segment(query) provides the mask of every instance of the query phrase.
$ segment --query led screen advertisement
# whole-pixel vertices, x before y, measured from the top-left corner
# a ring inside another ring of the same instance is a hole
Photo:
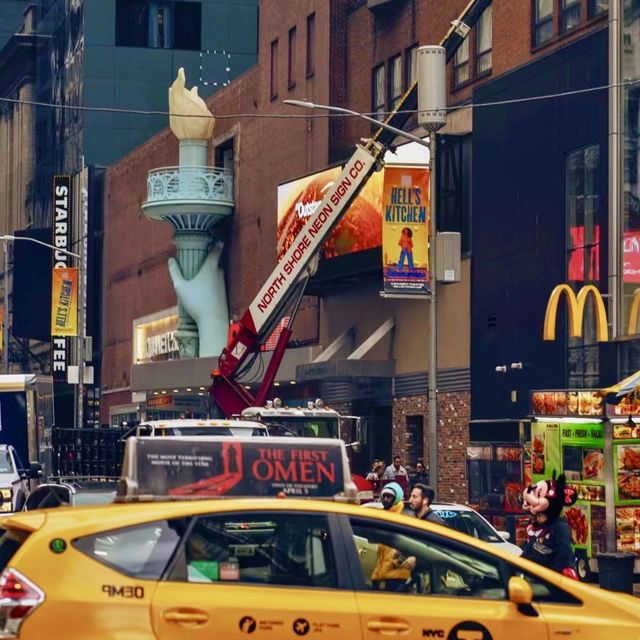
[[[383,172],[376,172],[371,175],[351,205],[331,233],[321,250],[321,258],[331,258],[381,246],[382,235],[382,204]],[[341,172],[341,167],[336,167],[279,185],[277,194],[278,204],[277,220],[278,224],[278,259],[282,258],[308,219],[314,212]]]

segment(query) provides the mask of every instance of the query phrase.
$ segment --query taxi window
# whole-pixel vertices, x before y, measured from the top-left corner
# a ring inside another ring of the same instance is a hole
[[[76,539],[71,543],[75,548],[97,561],[131,577],[150,579],[159,579],[176,549],[181,536],[186,528],[186,522],[183,518],[172,520],[163,520],[131,527],[106,531],[97,534]]]
[[[533,601],[556,604],[565,604],[581,605],[582,603],[578,598],[548,582],[534,575],[513,566],[512,574],[523,578],[531,585],[533,594]]]
[[[422,536],[411,530],[386,526],[352,517],[351,522],[353,538],[361,568],[366,589],[392,591],[403,593],[503,600],[507,598],[505,583],[500,574],[500,559],[462,544],[427,535]],[[409,557],[415,558],[415,568],[411,571],[400,566]]]
[[[319,515],[302,515],[275,513],[264,514],[254,513],[249,515],[235,514],[218,515],[199,518],[191,529],[171,571],[168,580],[204,583],[255,583],[269,585],[335,588],[338,584],[329,533],[327,517]]]
[[[0,529],[0,574],[5,568],[11,559],[29,535],[29,532],[17,529],[10,529],[8,530]]]

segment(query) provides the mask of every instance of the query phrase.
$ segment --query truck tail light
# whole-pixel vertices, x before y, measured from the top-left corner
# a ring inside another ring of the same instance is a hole
[[[17,638],[19,634],[19,629],[24,619],[44,601],[44,592],[15,569],[7,567],[0,576],[0,638]]]

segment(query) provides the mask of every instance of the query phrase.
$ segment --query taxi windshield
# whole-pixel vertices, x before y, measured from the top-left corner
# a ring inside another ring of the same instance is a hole
[[[434,510],[445,522],[449,526],[454,529],[483,541],[491,543],[500,543],[504,541],[488,523],[478,514],[472,511],[466,511],[442,508],[439,508]]]

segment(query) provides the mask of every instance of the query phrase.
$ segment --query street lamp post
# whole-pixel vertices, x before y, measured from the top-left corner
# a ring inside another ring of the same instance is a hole
[[[437,397],[437,324],[436,281],[436,237],[437,233],[436,214],[436,180],[435,175],[436,131],[446,123],[446,50],[440,46],[423,46],[418,49],[418,123],[429,131],[429,141],[370,117],[364,114],[341,107],[317,104],[309,101],[284,99],[284,104],[312,109],[317,109],[356,116],[414,142],[429,148],[430,188],[429,268],[431,293],[429,297],[430,304],[429,319],[430,331],[428,377],[428,427],[430,482],[437,495],[438,481],[438,420]]]
[[[80,255],[73,252],[27,236],[0,235],[0,238],[3,242],[4,266],[4,289],[3,342],[3,360],[5,374],[9,372],[9,355],[8,304],[8,269],[9,266],[7,241],[29,241],[46,247],[50,249],[79,259]]]

